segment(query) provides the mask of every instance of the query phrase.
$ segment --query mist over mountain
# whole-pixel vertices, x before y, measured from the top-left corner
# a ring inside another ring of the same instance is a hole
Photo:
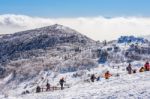
[[[145,35],[149,35],[150,32],[149,27],[150,23],[150,19],[149,17],[139,16],[122,16],[106,17],[101,15],[90,17],[78,16],[80,17],[61,17],[55,18],[46,17],[46,18],[41,16],[39,17],[35,16],[31,16],[18,14],[3,14],[1,15],[0,16],[0,34],[8,34],[20,31],[28,30],[41,27],[52,25],[58,23],[56,24],[61,24],[65,26],[67,26],[78,31],[83,34],[95,40],[112,40],[116,39],[121,36],[124,36],[129,35],[127,36],[133,35],[138,36]]]

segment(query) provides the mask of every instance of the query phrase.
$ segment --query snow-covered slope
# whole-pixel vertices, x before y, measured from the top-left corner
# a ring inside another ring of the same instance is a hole
[[[13,79],[14,75],[13,73],[10,73],[8,76],[3,79],[0,80],[0,86],[2,84],[6,84],[7,83],[11,80]]]
[[[150,73],[141,73],[143,74],[129,75],[124,76],[108,79],[110,80],[101,79],[103,80],[98,82],[92,83],[82,83],[78,85],[76,85],[69,89],[63,90],[65,91],[60,91],[44,93],[36,94],[31,94],[26,96],[18,97],[20,98],[27,99],[31,98],[29,99],[149,99],[150,97],[150,83],[149,85],[150,80],[149,75],[150,77]]]
[[[114,74],[115,72],[120,74],[120,76],[114,76],[107,80],[103,78],[100,79],[100,81],[95,81],[94,83],[90,82],[85,82],[83,78],[69,78],[69,74],[70,75],[72,75],[72,73],[67,73],[62,75],[64,76],[64,75],[68,76],[68,78],[66,78],[67,83],[71,83],[76,82],[69,88],[67,88],[63,90],[59,90],[50,92],[32,93],[24,95],[13,95],[15,94],[9,95],[7,97],[6,93],[5,96],[1,94],[1,99],[149,99],[150,97],[150,83],[149,85],[150,79],[150,72],[146,72],[133,74],[129,75],[124,71],[122,71],[123,68],[118,69],[114,69],[107,67],[99,67],[99,69],[97,68],[94,69],[90,72],[86,72],[87,74],[90,73],[100,73],[106,69],[109,69]],[[17,90],[15,91],[19,91],[21,90]]]
[[[139,99],[142,97],[142,93],[145,95],[149,93],[149,85],[147,85],[150,79],[145,77],[149,76],[149,72],[139,74],[127,75],[125,69],[129,62],[132,64],[134,69],[138,69],[143,66],[145,62],[150,60],[150,43],[143,38],[131,36],[123,36],[116,40],[108,42],[104,41],[103,43],[94,41],[87,37],[81,34],[76,31],[69,28],[61,25],[56,24],[54,25],[45,27],[6,35],[2,35],[0,38],[0,88],[2,89],[0,92],[1,95],[0,98],[4,97],[9,99],[15,97],[26,99],[28,98],[35,99],[54,99],[83,98],[88,99],[95,98],[106,98],[110,99],[119,98],[136,98],[140,95]],[[47,81],[54,86],[59,86],[59,79],[64,76],[67,81],[66,86],[71,87],[62,91],[46,92],[35,94],[35,89],[38,85],[44,88]],[[114,75],[110,80],[106,80],[103,78],[98,82],[92,83],[88,83],[89,78],[92,73],[102,76],[108,70]],[[31,93],[28,95],[22,95],[27,89]],[[148,92],[138,91],[137,90],[139,89],[140,89]],[[129,93],[124,93],[129,91],[130,90],[132,91]],[[117,74],[120,74],[120,76],[116,77]],[[146,96],[143,98],[147,98],[150,96]]]

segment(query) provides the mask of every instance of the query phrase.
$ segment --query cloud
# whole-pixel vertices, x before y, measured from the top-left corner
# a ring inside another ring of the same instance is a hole
[[[107,18],[99,16],[100,17],[87,17],[69,18],[47,18],[33,17],[22,15],[12,15],[6,14],[8,15],[0,15],[0,34],[5,34],[12,33],[25,30],[42,27],[45,26],[56,24],[61,24],[69,27],[74,29],[87,36],[95,40],[110,40],[115,39],[122,35],[134,35],[138,36],[145,35],[149,35],[150,33],[150,17],[119,17]]]

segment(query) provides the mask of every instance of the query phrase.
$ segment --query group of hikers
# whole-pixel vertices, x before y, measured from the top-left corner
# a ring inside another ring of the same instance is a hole
[[[147,61],[144,66],[142,66],[139,70],[139,72],[150,71],[150,65],[148,61]],[[126,67],[126,71],[128,72],[128,74],[136,73],[138,71],[135,69],[133,69],[131,64],[129,63],[130,64]],[[99,81],[100,80],[100,76],[93,74],[90,76],[91,83],[92,82],[96,81],[94,80]],[[64,85],[65,81],[63,76],[59,81],[60,87],[61,85],[60,89],[63,90],[64,89]],[[105,72],[103,77],[106,79],[108,79],[113,75],[108,71]],[[46,91],[50,91],[52,89],[50,88],[54,88],[52,87],[51,86],[47,81],[46,87]],[[36,91],[37,93],[41,92],[41,87],[39,86],[37,86]]]
[[[63,90],[64,89],[64,85],[65,81],[63,76],[59,81],[60,87],[61,85],[60,89]],[[46,91],[54,90],[55,87],[51,87],[50,83],[47,82],[46,87]],[[36,89],[36,93],[38,93],[42,91],[42,88],[39,86],[37,86]]]
[[[98,81],[100,80],[100,76],[96,76],[95,74],[92,74],[90,78],[91,82],[94,82],[95,80]],[[112,73],[111,75],[109,71],[106,71],[104,75],[105,80],[106,79],[109,79],[112,75]]]
[[[148,61],[147,61],[144,66],[142,66],[139,70],[139,72],[150,71],[150,65]],[[133,69],[131,64],[129,63],[130,64],[126,67],[126,71],[128,72],[128,74],[136,73],[138,71],[135,69]],[[93,82],[96,81],[94,80],[99,81],[100,80],[100,76],[95,76],[95,74],[92,74],[90,79],[92,83]],[[108,79],[113,75],[108,71],[105,72],[103,77],[106,79]],[[119,74],[116,75],[119,76]]]
[[[139,70],[139,72],[150,71],[150,65],[148,61],[147,61],[144,66],[142,66]],[[131,64],[130,63],[126,69],[129,75],[130,74],[138,72],[137,71],[137,70],[132,68]]]

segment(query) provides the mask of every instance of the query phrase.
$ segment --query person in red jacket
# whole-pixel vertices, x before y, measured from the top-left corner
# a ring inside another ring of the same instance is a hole
[[[150,71],[150,65],[148,61],[147,61],[144,66],[145,70],[146,71]]]

